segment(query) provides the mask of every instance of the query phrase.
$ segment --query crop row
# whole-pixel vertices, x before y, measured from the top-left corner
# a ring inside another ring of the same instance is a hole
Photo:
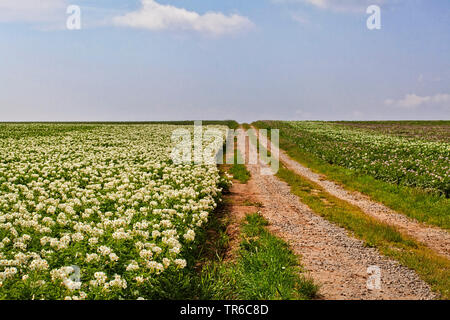
[[[445,142],[429,141],[422,139],[405,138],[394,135],[384,134],[371,131],[322,122],[287,122],[292,129],[289,134],[302,149],[313,154],[329,163],[340,165],[391,183],[417,187],[443,194],[448,197],[450,192],[450,144]]]
[[[215,208],[221,192],[221,179],[216,165],[190,164],[174,164],[170,159],[172,130],[181,126],[155,125],[97,125],[89,128],[64,130],[64,126],[46,125],[44,134],[27,134],[18,139],[4,132],[0,145],[0,299],[127,299],[150,298],[165,274],[175,274],[183,270],[190,261],[190,254],[211,213]]]

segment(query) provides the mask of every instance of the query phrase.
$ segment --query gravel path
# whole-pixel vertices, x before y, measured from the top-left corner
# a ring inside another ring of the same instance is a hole
[[[263,206],[260,210],[264,217],[270,222],[270,230],[288,242],[295,253],[301,256],[301,263],[312,278],[321,285],[319,293],[322,299],[432,299],[436,297],[427,284],[419,278],[415,272],[398,264],[399,263],[380,255],[376,249],[364,247],[362,241],[356,239],[349,236],[346,230],[335,225],[315,214],[294,195],[290,191],[290,187],[273,175],[262,175],[261,170],[265,165],[260,163],[256,165],[247,165],[252,177],[247,186],[247,192],[257,201],[261,202]],[[378,266],[381,271],[381,288],[371,290],[367,288],[367,281],[370,276],[367,271],[368,266]],[[250,152],[255,152],[254,146],[250,144]],[[245,155],[245,149],[240,146],[240,151]]]
[[[426,225],[404,215],[398,213],[380,203],[373,201],[368,197],[358,192],[351,192],[346,190],[341,186],[332,181],[327,180],[322,176],[313,172],[308,168],[293,160],[283,151],[271,144],[270,146],[275,153],[278,151],[280,161],[289,169],[302,176],[318,184],[333,196],[346,201],[360,208],[366,214],[395,227],[402,232],[424,244],[437,253],[449,259],[450,259],[450,233],[443,229],[437,227]],[[262,137],[261,142],[264,146],[268,145],[266,137]]]

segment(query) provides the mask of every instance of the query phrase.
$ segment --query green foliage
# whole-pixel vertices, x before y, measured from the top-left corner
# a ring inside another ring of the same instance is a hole
[[[177,126],[162,124],[103,125],[79,124],[4,124],[2,134],[9,136],[0,139],[0,149],[2,156],[0,163],[0,299],[100,299],[179,298],[190,291],[189,270],[195,267],[197,247],[201,244],[201,235],[221,196],[221,188],[228,183],[219,176],[219,170],[215,165],[197,164],[174,164],[170,157],[172,132]],[[80,278],[74,277],[72,265],[80,269]],[[220,142],[216,142],[214,151],[221,148]],[[185,126],[185,130],[192,130],[192,126]],[[225,126],[217,126],[225,131]]]
[[[347,189],[356,190],[368,195],[373,199],[380,202],[397,211],[423,222],[433,224],[448,229],[450,228],[450,199],[446,198],[438,193],[427,191],[421,188],[396,184],[381,180],[363,172],[345,167],[337,164],[331,164],[314,153],[307,151],[303,144],[297,138],[297,130],[287,123],[279,121],[261,121],[254,124],[261,128],[276,128],[280,129],[280,147],[287,152],[289,156],[315,171],[326,175],[328,179],[336,181],[344,185]]]
[[[251,176],[250,172],[246,168],[245,164],[239,163],[237,162],[243,162],[239,150],[235,149],[235,153],[234,164],[229,168],[229,172],[233,175],[233,178],[237,180],[241,183],[247,183]]]
[[[339,121],[335,123],[349,127],[359,128],[373,132],[394,135],[406,138],[419,139],[429,141],[450,142],[450,121]]]
[[[422,188],[426,190],[438,192],[448,197],[450,190],[450,144],[446,142],[425,141],[420,139],[406,138],[390,134],[385,134],[372,130],[367,130],[324,122],[287,122],[287,126],[283,126],[285,135],[289,136],[290,140],[302,149],[331,164],[335,164],[373,177],[394,184]]]
[[[251,176],[249,171],[247,170],[245,165],[243,164],[233,164],[229,170],[229,171],[233,176],[233,178],[237,180],[241,183],[247,183]]]
[[[211,299],[265,300],[270,299],[312,299],[316,294],[319,288],[311,280],[301,275],[298,259],[285,242],[276,237],[266,230],[267,222],[260,214],[256,213],[246,215],[246,220],[242,226],[242,238],[236,261],[232,262],[211,263],[205,266],[201,275],[203,292],[202,296]]]
[[[236,137],[233,139],[235,140],[234,147],[233,160],[233,164],[229,165],[226,165],[226,166],[228,170],[227,171],[232,175],[233,179],[235,179],[244,184],[247,183],[251,176],[250,172],[247,169],[245,163],[244,165],[245,159],[243,159],[241,154],[237,147],[236,141]],[[224,162],[226,162],[227,161],[224,152]]]

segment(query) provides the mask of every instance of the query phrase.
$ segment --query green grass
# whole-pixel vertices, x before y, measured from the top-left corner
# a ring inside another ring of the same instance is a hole
[[[396,185],[381,181],[367,175],[361,175],[345,168],[329,164],[322,162],[308,154],[301,151],[295,148],[287,148],[288,155],[299,162],[319,173],[325,174],[330,179],[338,182],[345,186],[348,190],[357,191],[370,196],[374,200],[382,203],[396,211],[404,214],[419,221],[434,225],[446,229],[450,229],[450,200],[435,194],[431,194],[417,188]]]
[[[331,195],[318,185],[294,173],[283,166],[280,166],[277,176],[289,184],[292,192],[299,197],[301,201],[310,207],[314,212],[348,230],[356,237],[364,241],[365,245],[377,248],[382,254],[394,258],[402,264],[416,271],[423,280],[430,284],[433,290],[441,294],[442,299],[450,299],[450,261],[442,257],[437,255],[431,250],[412,239],[402,234],[393,227],[379,221],[365,214],[357,207],[350,204]]]
[[[246,199],[243,203],[244,206],[251,206],[261,208],[263,207],[263,204],[260,202],[255,202],[247,200]]]
[[[311,299],[316,295],[318,288],[311,280],[302,276],[298,259],[285,242],[271,234],[266,228],[267,222],[261,215],[255,213],[247,215],[241,229],[242,238],[236,260],[232,262],[215,262],[205,265],[201,273],[200,282],[203,289],[201,298],[206,299],[267,300],[298,299]]]
[[[251,176],[249,171],[247,170],[245,165],[243,164],[234,164],[230,167],[229,171],[233,176],[233,178],[244,184],[247,183]]]
[[[391,184],[340,166],[330,164],[320,159],[314,155],[303,150],[297,144],[293,143],[291,138],[288,133],[288,125],[281,122],[277,122],[271,127],[265,122],[259,121],[253,124],[259,128],[280,128],[280,148],[286,151],[291,158],[308,167],[315,172],[326,175],[328,179],[333,180],[343,185],[346,189],[361,192],[369,196],[374,200],[382,203],[394,210],[422,222],[434,225],[446,229],[450,229],[450,199],[416,188]]]
[[[251,176],[250,172],[249,172],[244,164],[241,163],[245,161],[244,160],[240,152],[237,148],[236,145],[236,137],[235,140],[234,161],[234,163],[229,167],[228,171],[233,175],[233,179],[235,179],[244,184],[247,183]]]

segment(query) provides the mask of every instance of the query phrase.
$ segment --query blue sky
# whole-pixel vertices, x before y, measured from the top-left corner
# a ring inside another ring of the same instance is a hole
[[[247,121],[261,119],[283,119],[298,120],[313,119],[334,120],[419,119],[450,119],[450,2],[446,0],[205,0],[142,0],[70,0],[81,8],[81,30],[66,30],[68,0],[0,0],[0,121],[141,120],[228,119]],[[375,3],[381,7],[381,30],[368,30],[366,7]]]

